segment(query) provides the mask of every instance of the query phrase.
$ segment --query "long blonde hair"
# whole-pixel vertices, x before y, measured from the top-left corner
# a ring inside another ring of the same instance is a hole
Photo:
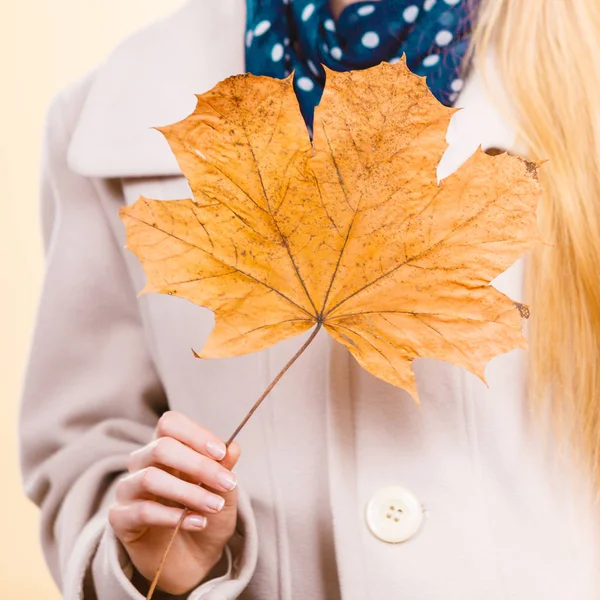
[[[534,407],[550,406],[553,422],[566,437],[589,474],[596,490],[600,490],[600,108],[600,1],[592,0],[481,0],[471,47],[475,68],[485,69],[484,60],[490,50],[508,96],[520,139],[532,160],[548,159],[540,173],[545,192],[538,213],[541,232],[547,244],[533,252],[528,262],[526,288],[531,309],[529,367],[530,395]]]

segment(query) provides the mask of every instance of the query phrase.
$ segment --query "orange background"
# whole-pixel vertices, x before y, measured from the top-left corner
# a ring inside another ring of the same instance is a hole
[[[43,272],[38,206],[38,173],[41,138],[47,106],[53,95],[66,84],[103,60],[119,41],[148,22],[177,9],[182,4],[180,0],[0,0],[0,74],[2,83],[0,97],[0,265],[2,272],[0,283],[0,396],[5,413],[0,421],[0,457],[2,478],[0,501],[0,598],[8,600],[58,600],[60,596],[46,569],[38,542],[38,511],[22,494],[18,464],[16,425],[20,390]]]

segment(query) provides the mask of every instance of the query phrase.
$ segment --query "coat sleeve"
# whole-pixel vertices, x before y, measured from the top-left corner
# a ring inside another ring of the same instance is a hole
[[[128,454],[151,440],[158,418],[169,406],[147,346],[135,291],[127,270],[122,249],[102,207],[100,188],[110,181],[90,179],[70,171],[65,158],[68,142],[88,87],[93,78],[93,72],[56,95],[47,113],[41,167],[41,208],[45,261],[45,273],[23,385],[19,422],[21,467],[25,494],[41,508],[41,540],[46,561],[66,600],[144,600],[131,581],[133,568],[125,550],[116,539],[107,519],[107,510],[112,501],[115,481],[125,472]],[[250,503],[241,485],[237,531],[227,547],[221,573],[193,590],[186,598],[222,600],[237,598],[253,575],[257,552],[256,529]]]

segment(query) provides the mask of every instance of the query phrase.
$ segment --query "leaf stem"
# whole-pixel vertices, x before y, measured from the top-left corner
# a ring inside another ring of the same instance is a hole
[[[304,352],[314,339],[322,326],[322,322],[319,320],[311,335],[296,353],[286,364],[276,376],[247,413],[235,430],[228,439],[225,445],[229,447],[239,433],[246,424],[263,401],[283,376],[296,361]],[[167,546],[162,556],[145,600],[151,600],[157,585],[167,557],[184,520],[189,513],[189,509],[185,507],[176,526],[175,527]],[[197,484],[202,488],[202,483]]]

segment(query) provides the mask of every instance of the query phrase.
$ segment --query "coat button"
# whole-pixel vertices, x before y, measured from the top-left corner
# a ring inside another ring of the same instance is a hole
[[[420,527],[423,520],[423,510],[419,501],[412,492],[400,486],[387,486],[375,493],[368,503],[366,509],[366,520],[369,530],[380,540],[390,543],[399,543],[407,540],[416,534]]]

